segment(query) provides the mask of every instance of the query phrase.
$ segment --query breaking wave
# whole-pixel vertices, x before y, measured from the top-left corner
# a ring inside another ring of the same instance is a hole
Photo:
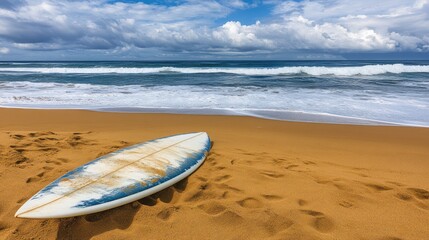
[[[377,65],[354,66],[336,67],[314,66],[293,66],[273,68],[211,68],[209,67],[205,68],[187,67],[189,68],[169,67],[156,67],[152,68],[146,67],[84,67],[51,67],[47,68],[33,67],[24,67],[0,68],[0,73],[31,73],[54,74],[141,74],[173,73],[192,74],[202,74],[221,73],[243,75],[289,75],[304,74],[316,76],[326,75],[343,76],[366,75],[392,74],[411,73],[429,73],[429,65],[415,65],[393,64],[375,64]]]

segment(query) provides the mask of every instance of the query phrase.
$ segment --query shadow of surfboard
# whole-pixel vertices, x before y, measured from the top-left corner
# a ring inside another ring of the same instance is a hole
[[[56,239],[61,240],[79,239],[84,240],[88,240],[95,236],[99,235],[105,232],[117,229],[125,230],[131,225],[136,214],[142,206],[145,207],[154,207],[160,202],[167,203],[171,202],[175,193],[182,193],[186,188],[188,184],[188,178],[185,178],[177,183],[161,191],[132,203],[112,209],[97,213],[77,217],[60,219],[57,235]]]

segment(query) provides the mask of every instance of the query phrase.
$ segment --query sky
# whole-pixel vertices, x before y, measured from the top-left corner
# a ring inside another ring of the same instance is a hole
[[[429,59],[429,0],[288,0],[284,1],[274,0],[152,0],[148,1],[126,0],[119,1],[109,0],[0,0],[0,61],[17,60],[228,60],[232,59],[265,60],[396,59]]]

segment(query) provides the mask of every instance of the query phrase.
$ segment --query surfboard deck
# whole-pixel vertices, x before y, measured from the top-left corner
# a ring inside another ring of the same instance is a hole
[[[58,218],[71,217],[103,211],[132,202],[162,190],[187,177],[203,163],[211,147],[210,137],[204,132],[198,132],[171,136],[157,139],[131,146],[98,158],[67,173],[38,192],[16,211],[15,217],[26,218]]]

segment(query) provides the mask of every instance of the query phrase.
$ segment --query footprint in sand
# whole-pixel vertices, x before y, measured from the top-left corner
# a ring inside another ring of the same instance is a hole
[[[324,214],[320,212],[311,210],[299,210],[303,213],[311,216],[323,216]]]
[[[284,231],[291,227],[294,223],[291,219],[287,218],[288,217],[281,216],[272,212],[267,212],[268,216],[269,215],[268,219],[264,224],[265,230],[272,236],[282,231]]]
[[[74,136],[70,137],[70,138],[66,140],[69,145],[73,147],[75,147],[79,145],[80,143],[81,145],[81,141],[82,137],[80,136]]]
[[[220,224],[231,225],[236,225],[242,223],[244,219],[238,214],[230,210],[226,210],[217,215],[213,216],[213,219],[217,221],[216,222]]]
[[[31,147],[32,143],[23,143],[19,145],[10,145],[10,148],[16,149],[29,147],[30,145]]]
[[[39,133],[33,132],[31,133],[29,133],[28,136],[31,137],[36,137],[40,135]]]
[[[44,133],[46,132],[35,132],[27,134],[27,136],[21,135],[10,135],[13,136],[11,137],[20,141],[19,144],[9,146],[19,153],[24,153],[27,151],[39,151],[49,153],[55,153],[60,152],[58,148],[54,147],[54,144],[50,143],[48,143],[52,140],[58,140],[57,138],[49,137],[42,137],[40,136],[44,136],[52,134],[55,134],[51,132]],[[31,142],[26,143],[27,140]],[[36,139],[32,139],[33,138],[38,138]],[[26,138],[30,138],[30,139],[26,139]]]
[[[271,178],[280,178],[284,176],[285,175],[274,171],[261,171],[260,173],[265,176]]]
[[[67,163],[71,160],[69,160],[65,158],[56,158],[63,163]]]
[[[370,188],[379,192],[384,191],[392,190],[393,188],[383,185],[379,184],[371,183],[365,183],[367,184],[363,184]]]
[[[429,193],[427,190],[418,188],[407,188],[406,191],[408,192],[399,192],[395,194],[395,198],[396,197],[401,200],[406,201],[411,201],[415,203],[417,207],[418,207],[425,210],[429,210],[429,206],[426,202],[429,198]]]
[[[284,198],[282,197],[277,195],[267,194],[263,194],[262,197],[266,199],[272,201],[281,200]]]
[[[316,217],[312,225],[315,229],[321,232],[326,233],[332,231],[334,227],[333,221],[325,217]]]
[[[197,179],[203,182],[207,182],[209,180],[207,178],[200,176],[196,176]]]
[[[339,202],[339,205],[345,208],[350,208],[354,206],[353,203],[346,201],[343,201]]]
[[[35,132],[29,133],[26,135],[32,138],[36,137],[40,137],[50,135],[56,135],[56,133],[50,131],[46,132]]]
[[[210,152],[205,161],[206,162],[212,166],[213,166],[217,165],[216,157],[220,156],[220,155],[214,152]]]
[[[57,165],[62,165],[62,162],[61,161],[51,160],[47,160],[44,162],[50,165],[52,164]]]
[[[109,151],[111,151],[112,152],[125,147],[129,144],[123,144],[128,142],[123,141],[120,141],[119,144],[108,147]],[[93,145],[95,144],[90,144]]]
[[[45,172],[44,171],[39,173],[35,176],[27,178],[26,183],[29,183],[36,182],[40,181],[43,176],[44,176]]]
[[[37,143],[42,143],[46,141],[58,141],[58,139],[53,137],[40,137],[35,140],[33,141]]]
[[[179,207],[173,206],[174,207],[169,207],[164,209],[157,214],[157,217],[164,221],[166,221],[170,219],[174,212],[177,212],[179,209]]]
[[[316,163],[311,161],[304,161],[302,162],[306,165],[316,165]]]
[[[319,184],[332,184],[333,182],[329,179],[316,178],[314,181]]]
[[[221,175],[223,176],[216,177],[215,180],[217,182],[223,182],[228,180],[232,177],[229,175]]]
[[[26,200],[27,202],[27,197],[26,199],[25,197],[20,199],[16,202],[20,204],[25,202]]]
[[[215,201],[210,201],[208,202],[207,202],[198,206],[198,207],[206,213],[210,215],[216,215],[226,210],[226,207],[222,205]]]
[[[204,183],[200,185],[199,188],[201,190],[205,190],[207,189],[212,185],[208,183]]]
[[[24,154],[26,151],[26,149],[20,148],[14,148],[15,151],[20,154]]]
[[[28,158],[24,156],[20,153],[13,153],[9,154],[10,158],[13,159],[14,159],[15,162],[14,162],[18,167],[23,168],[25,163],[29,163],[30,162],[29,158]]]
[[[231,194],[227,191],[224,191],[222,195],[220,196],[224,199],[225,199],[229,198]]]
[[[290,170],[292,171],[294,168],[299,167],[299,165],[293,164],[286,166],[285,169]]]
[[[302,199],[298,199],[298,200],[297,202],[299,206],[304,206],[308,204],[308,202],[307,201]]]
[[[394,195],[401,200],[405,201],[409,201],[413,199],[414,198],[410,195],[406,193],[400,192]]]
[[[1,222],[0,223],[0,231],[2,231],[8,228],[9,227],[5,224]]]
[[[315,229],[320,232],[325,233],[332,231],[334,227],[334,223],[331,219],[321,212],[316,211],[312,210],[301,210],[301,212],[305,214],[313,217],[313,219],[310,225]]]
[[[65,139],[66,143],[73,148],[78,147],[81,145],[96,145],[95,141],[91,140],[85,139],[82,135],[90,133],[91,132],[86,133],[82,133],[76,132],[72,134],[72,135]],[[111,153],[112,149],[106,151],[108,151],[110,150]]]
[[[263,206],[262,202],[254,198],[246,198],[237,202],[239,205],[245,208],[261,208]]]
[[[217,187],[223,190],[233,191],[234,192],[239,193],[244,192],[241,189],[234,187],[224,183],[221,184]]]
[[[420,199],[424,200],[429,199],[429,191],[423,190],[425,189],[415,188],[408,188],[407,190],[412,194],[419,199]]]
[[[347,183],[349,182],[344,182],[344,180],[333,180],[336,182],[332,182],[332,185],[335,187],[339,190],[348,192],[352,192],[355,190]]]
[[[387,181],[386,183],[392,184],[398,186],[399,187],[404,186],[404,184],[392,181]]]
[[[25,138],[25,136],[20,134],[13,134],[15,135],[11,135],[9,136],[17,140],[21,140]]]
[[[183,201],[188,202],[194,202],[209,199],[215,198],[217,196],[212,192],[207,190],[212,188],[211,184],[205,183],[203,183],[198,186],[198,189],[194,189],[188,192],[184,198],[185,200]]]
[[[56,153],[60,151],[58,148],[45,146],[40,146],[40,148],[38,148],[38,151],[53,153]]]

